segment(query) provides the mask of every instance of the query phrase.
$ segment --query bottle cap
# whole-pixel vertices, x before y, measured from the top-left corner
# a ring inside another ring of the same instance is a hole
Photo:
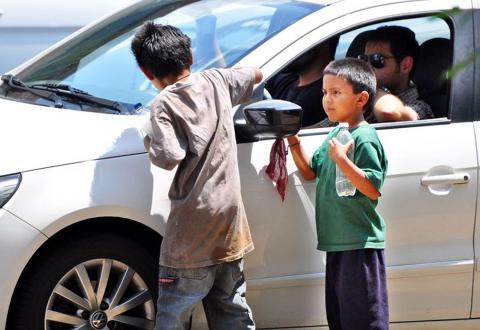
[[[338,126],[341,128],[345,128],[343,127],[348,128],[349,126],[350,125],[346,122],[339,122]]]

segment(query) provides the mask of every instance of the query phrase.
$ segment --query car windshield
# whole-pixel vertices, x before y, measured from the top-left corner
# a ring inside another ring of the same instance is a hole
[[[138,68],[130,49],[131,39],[143,22],[150,20],[163,24],[170,24],[178,27],[191,38],[194,61],[192,70],[197,71],[212,67],[230,67],[237,62],[260,44],[296,21],[323,7],[310,1],[284,0],[247,0],[225,1],[220,0],[188,1],[157,1],[151,0],[141,2],[102,21],[72,39],[61,47],[41,58],[17,74],[16,78],[28,86],[43,84],[67,85],[101,98],[132,104],[149,104],[157,92]],[[27,98],[25,90],[13,93],[17,99]],[[32,101],[32,95],[28,95],[29,101]]]

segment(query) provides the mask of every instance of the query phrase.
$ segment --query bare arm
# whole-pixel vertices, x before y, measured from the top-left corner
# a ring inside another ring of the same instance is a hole
[[[295,163],[300,173],[305,180],[315,180],[315,173],[310,167],[310,160],[308,156],[300,144],[300,140],[296,134],[295,136],[291,136],[287,137],[288,145],[289,143],[291,153]]]
[[[261,70],[257,68],[254,68],[255,76],[255,84],[261,82],[263,78],[263,74]]]
[[[396,96],[392,94],[387,93],[382,90],[377,90],[377,94],[374,103],[374,114],[378,122],[408,121],[413,120],[418,120],[418,116],[416,112],[411,107],[405,106],[403,102]]]
[[[372,200],[377,200],[380,194],[373,184],[368,180],[364,172],[358,167],[348,158],[347,153],[353,142],[351,141],[345,145],[341,144],[335,137],[329,141],[329,153],[331,158],[337,165],[344,174],[359,191]]]

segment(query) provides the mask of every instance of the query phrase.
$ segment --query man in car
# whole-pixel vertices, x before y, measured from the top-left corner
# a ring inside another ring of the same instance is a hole
[[[161,247],[160,257],[159,294],[155,329],[189,330],[191,314],[196,306],[202,299],[209,327],[213,329],[255,329],[252,313],[245,299],[246,282],[243,273],[243,256],[254,249],[241,195],[236,144],[231,111],[233,106],[248,101],[255,85],[262,79],[261,70],[254,68],[228,69],[213,69],[191,74],[192,55],[190,38],[177,28],[150,22],[144,24],[132,40],[132,50],[140,68],[160,92],[152,103],[151,123],[152,129],[150,136],[146,136],[144,142],[152,163],[167,170],[177,169],[169,194],[171,209]]]
[[[369,33],[364,52],[365,53],[358,57],[369,63],[373,69],[376,75],[378,84],[377,94],[374,105],[373,112],[367,119],[370,123],[375,122],[398,121],[426,119],[435,117],[429,105],[424,101],[420,99],[417,88],[411,80],[414,70],[419,51],[419,45],[416,40],[414,32],[405,27],[397,26],[382,26]]]
[[[274,99],[279,99],[289,101],[297,104],[303,108],[303,119],[302,126],[305,127],[315,124],[326,118],[326,114],[323,109],[320,99],[322,94],[323,85],[322,81],[323,71],[327,64],[333,60],[338,42],[338,37],[329,40],[308,51],[289,65],[287,72],[281,72],[268,81],[265,87]]]

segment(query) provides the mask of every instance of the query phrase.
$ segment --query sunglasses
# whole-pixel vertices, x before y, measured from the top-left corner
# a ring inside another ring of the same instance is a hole
[[[385,65],[385,60],[387,59],[394,58],[394,56],[385,56],[379,53],[375,53],[368,55],[364,54],[358,55],[358,59],[362,60],[369,63],[375,68],[380,69],[384,67]]]

